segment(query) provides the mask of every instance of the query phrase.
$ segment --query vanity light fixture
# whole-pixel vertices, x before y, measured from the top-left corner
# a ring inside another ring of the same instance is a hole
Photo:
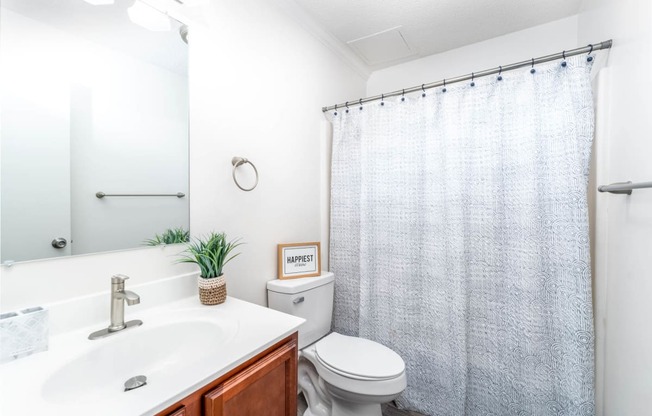
[[[141,0],[136,0],[132,6],[128,8],[128,14],[131,21],[151,31],[167,31],[171,30],[171,26],[170,19],[167,15]]]

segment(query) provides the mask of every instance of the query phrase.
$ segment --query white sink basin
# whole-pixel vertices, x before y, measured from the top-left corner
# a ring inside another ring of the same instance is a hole
[[[124,382],[134,376],[143,375],[147,376],[147,385],[136,390],[147,389],[178,377],[195,367],[205,365],[215,353],[219,354],[220,348],[232,338],[237,331],[237,322],[233,320],[218,322],[207,320],[185,320],[151,326],[147,324],[115,334],[101,340],[89,341],[92,347],[82,355],[64,364],[52,373],[42,386],[42,397],[49,402],[62,404],[81,401],[90,402],[115,394],[134,394],[135,391],[124,392]]]
[[[129,309],[129,319],[142,319],[143,325],[97,340],[88,340],[88,335],[106,325],[106,321],[50,337],[49,350],[0,365],[0,415],[22,416],[35,415],[149,416],[160,412],[256,355],[292,333],[303,323],[302,319],[229,297],[225,303],[217,306],[201,306],[194,292],[193,296],[148,309]],[[147,376],[147,385],[124,392],[124,382],[137,375]],[[196,276],[189,282],[196,291]],[[146,290],[135,288],[142,296]]]

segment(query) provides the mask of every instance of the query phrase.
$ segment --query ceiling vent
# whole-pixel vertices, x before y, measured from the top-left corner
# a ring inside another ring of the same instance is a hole
[[[377,33],[346,42],[368,65],[372,66],[398,60],[416,55],[417,51],[411,48],[405,37],[400,30],[402,26],[398,26]]]

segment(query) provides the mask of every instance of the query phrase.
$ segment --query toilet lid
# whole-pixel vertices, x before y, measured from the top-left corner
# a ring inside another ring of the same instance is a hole
[[[376,342],[362,338],[346,336],[336,333],[332,333],[316,343],[316,354],[323,363],[339,372],[354,378],[359,377],[369,379],[388,379],[398,377],[404,372],[405,366],[403,359],[394,351]]]

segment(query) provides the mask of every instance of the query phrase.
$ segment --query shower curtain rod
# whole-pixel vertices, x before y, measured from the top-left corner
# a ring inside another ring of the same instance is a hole
[[[350,105],[361,105],[365,103],[381,100],[391,97],[400,96],[411,93],[456,83],[503,72],[535,65],[586,53],[590,54],[594,51],[612,48],[613,41],[611,39],[596,44],[592,44],[582,47],[520,62],[482,71],[440,81],[395,91],[388,93],[346,102],[327,107],[322,108],[323,112],[347,107]]]

